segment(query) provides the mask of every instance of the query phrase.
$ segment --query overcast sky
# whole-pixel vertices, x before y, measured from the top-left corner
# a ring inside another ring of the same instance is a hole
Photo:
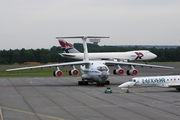
[[[58,41],[54,38],[57,36],[69,36],[84,35],[109,36],[109,39],[102,39],[100,45],[180,45],[180,0],[1,0],[0,3],[0,50],[19,49],[26,48],[24,49],[50,48],[53,46],[59,46]],[[83,41],[77,39],[68,39],[69,42],[74,43],[79,43]]]

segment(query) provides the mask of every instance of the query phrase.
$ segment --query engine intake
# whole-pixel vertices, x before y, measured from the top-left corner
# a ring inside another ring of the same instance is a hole
[[[134,76],[138,74],[138,71],[135,69],[129,69],[131,70],[127,70],[127,75],[133,75]]]
[[[80,73],[79,72],[77,69],[73,69],[69,71],[69,75],[76,76]]]
[[[57,70],[53,72],[53,75],[56,77],[60,77],[64,74],[63,73],[61,70]]]
[[[113,74],[116,75],[116,74],[121,75],[125,74],[124,73],[124,70],[122,69],[115,69],[114,71],[113,69]]]

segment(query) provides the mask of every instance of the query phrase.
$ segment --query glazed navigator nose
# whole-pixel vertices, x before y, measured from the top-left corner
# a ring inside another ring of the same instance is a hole
[[[108,75],[107,71],[102,71],[101,76],[100,75],[101,79],[107,79],[108,77]]]

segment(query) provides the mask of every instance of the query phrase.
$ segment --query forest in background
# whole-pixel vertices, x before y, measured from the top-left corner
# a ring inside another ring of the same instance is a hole
[[[7,50],[0,50],[0,64],[12,64],[16,63],[21,64],[27,62],[37,62],[41,63],[56,62],[67,62],[74,61],[76,60],[61,57],[58,53],[62,53],[61,47],[54,46],[49,49],[43,49],[45,48],[37,49],[27,49],[21,48],[23,49]],[[156,59],[150,61],[155,62],[176,62],[180,61],[180,47],[168,48],[158,48],[154,47],[150,48],[146,48],[142,46],[101,46],[88,43],[88,51],[91,52],[122,52],[134,50],[148,50],[154,53],[158,56]],[[81,52],[83,52],[83,45],[80,43],[76,43],[75,42],[74,47]]]

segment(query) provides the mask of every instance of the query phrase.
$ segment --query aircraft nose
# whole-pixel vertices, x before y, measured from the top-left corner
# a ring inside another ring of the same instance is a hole
[[[158,56],[156,54],[152,53],[153,58],[156,58]]]
[[[126,82],[122,84],[117,87],[123,88],[127,88],[131,86],[131,83],[130,82]]]
[[[106,71],[102,71],[100,78],[103,79],[107,79],[108,77],[108,73]]]

